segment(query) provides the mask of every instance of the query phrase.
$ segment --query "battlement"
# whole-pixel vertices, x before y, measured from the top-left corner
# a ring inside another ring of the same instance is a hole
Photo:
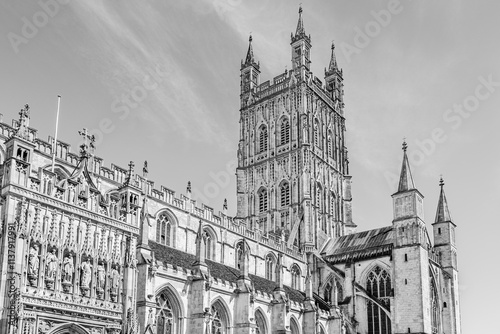
[[[188,213],[194,217],[204,220],[246,238],[251,239],[287,254],[297,259],[303,259],[303,255],[297,247],[288,248],[286,242],[280,238],[270,234],[264,235],[259,231],[252,230],[243,223],[229,216],[224,212],[215,213],[213,208],[203,203],[198,202],[183,194],[178,194],[173,190],[161,184],[159,188],[155,188],[155,182],[137,174],[133,174],[129,183],[139,190],[151,200],[156,201],[161,206],[169,206]],[[36,165],[31,171],[26,184],[27,188],[45,193],[47,177],[57,178],[57,176],[48,170],[52,158],[53,148],[52,143],[54,139],[51,135],[46,141],[38,137],[38,130],[29,127],[29,141],[35,145],[35,153],[43,157],[36,159]],[[109,203],[110,192],[119,189],[126,184],[129,173],[128,169],[112,163],[109,167],[104,166],[104,159],[94,155],[88,165],[90,174],[95,178],[100,179],[99,184],[107,184],[105,191],[99,190]],[[127,223],[127,218],[125,214],[112,214],[112,209],[105,206],[98,199],[97,189],[85,195],[78,194],[74,204],[78,206]],[[80,155],[72,152],[70,144],[57,139],[55,166],[62,167],[70,174],[77,167],[81,160]],[[11,126],[0,121],[0,137],[5,141],[15,134],[18,122],[14,120]],[[57,186],[54,178],[55,187],[52,196],[60,200],[65,200],[64,190]],[[274,83],[283,83],[286,78],[283,74],[274,79]],[[139,209],[140,203],[136,203],[133,208],[135,210]],[[134,216],[138,217],[136,210]]]

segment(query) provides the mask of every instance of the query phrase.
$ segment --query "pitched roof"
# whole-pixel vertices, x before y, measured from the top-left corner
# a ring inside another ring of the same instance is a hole
[[[150,240],[149,245],[155,254],[156,259],[163,262],[171,265],[177,268],[184,268],[189,270],[196,259],[194,255],[169,247],[162,245]],[[240,275],[240,271],[238,269],[209,260],[205,260],[211,276],[215,278],[234,283]],[[271,294],[278,285],[276,282],[265,279],[265,278],[250,274],[249,276],[254,285],[255,290]],[[295,290],[287,286],[284,286],[284,290],[292,301],[301,303],[305,300],[305,295],[302,291]]]
[[[342,236],[328,244],[324,250],[325,255],[324,256],[325,260],[331,263],[335,263],[359,260],[386,255],[390,253],[392,249],[394,234],[392,226],[385,227],[361,232]]]

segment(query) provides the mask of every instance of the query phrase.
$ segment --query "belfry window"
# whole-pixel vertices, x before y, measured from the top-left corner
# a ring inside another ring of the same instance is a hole
[[[283,118],[280,125],[280,145],[283,145],[289,143],[290,139],[290,126],[288,118]]]
[[[259,152],[263,152],[267,151],[268,147],[268,135],[267,128],[264,126],[263,125],[260,129],[259,136]]]
[[[290,185],[287,181],[283,181],[280,187],[280,201],[281,207],[284,207],[289,205],[290,203]]]
[[[387,271],[377,266],[369,273],[366,283],[366,288],[369,295],[377,300],[388,309],[390,309],[390,298],[392,286],[391,282],[391,278]],[[391,323],[390,319],[381,307],[372,301],[368,299],[367,304],[368,334],[391,334]]]
[[[261,188],[258,193],[259,207],[259,212],[262,213],[266,212],[268,209],[268,198],[267,191],[265,188]]]

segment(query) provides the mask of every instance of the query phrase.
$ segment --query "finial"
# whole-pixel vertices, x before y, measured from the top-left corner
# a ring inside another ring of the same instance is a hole
[[[84,141],[82,145],[80,145],[80,153],[82,157],[86,157],[90,156],[93,152],[95,148],[95,135],[89,135],[87,129],[83,127],[83,131],[78,131],[79,135],[83,137]],[[87,144],[87,139],[89,142],[89,144]]]
[[[405,137],[402,145],[402,148],[405,153],[407,150],[408,144],[407,146],[406,139]]]
[[[144,161],[143,172],[143,177],[146,178],[148,173],[148,164],[147,160]]]
[[[223,204],[223,209],[226,210],[227,210],[228,206],[227,200],[225,197]]]
[[[334,50],[335,49],[334,40],[332,40],[331,49]]]
[[[253,41],[252,34],[250,31],[249,39],[249,43],[251,43]]]
[[[188,192],[186,193],[191,193],[191,183],[192,182],[188,181],[186,191]]]
[[[442,187],[445,185],[442,175],[440,177],[439,186]]]
[[[302,9],[302,3],[300,3],[299,6],[299,14],[301,14],[303,10]]]

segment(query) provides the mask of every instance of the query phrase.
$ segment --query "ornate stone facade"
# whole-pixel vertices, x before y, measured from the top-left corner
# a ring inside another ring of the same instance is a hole
[[[2,279],[0,283],[2,302],[1,333],[16,334],[133,334],[200,333],[223,334],[430,333],[461,333],[455,229],[450,216],[442,182],[440,198],[433,228],[434,243],[429,239],[423,215],[423,197],[414,185],[404,145],[403,165],[399,187],[393,196],[394,216],[391,226],[358,233],[352,221],[350,179],[345,138],[345,115],[343,99],[343,74],[337,65],[333,44],[324,84],[310,72],[311,37],[306,34],[300,10],[296,32],[291,37],[292,67],[272,80],[260,83],[260,65],[255,60],[251,40],[241,71],[240,136],[238,152],[236,217],[227,216],[227,202],[217,215],[212,208],[191,199],[191,185],[180,195],[165,187],[155,188],[149,179],[147,162],[140,174],[135,174],[132,161],[126,169],[112,164],[108,169],[95,154],[92,137],[82,130],[84,142],[78,155],[71,152],[67,144],[57,142],[54,149],[29,126],[30,110],[26,105],[12,126],[0,122],[1,225],[0,230]],[[55,165],[51,166],[52,152],[56,154]]]

